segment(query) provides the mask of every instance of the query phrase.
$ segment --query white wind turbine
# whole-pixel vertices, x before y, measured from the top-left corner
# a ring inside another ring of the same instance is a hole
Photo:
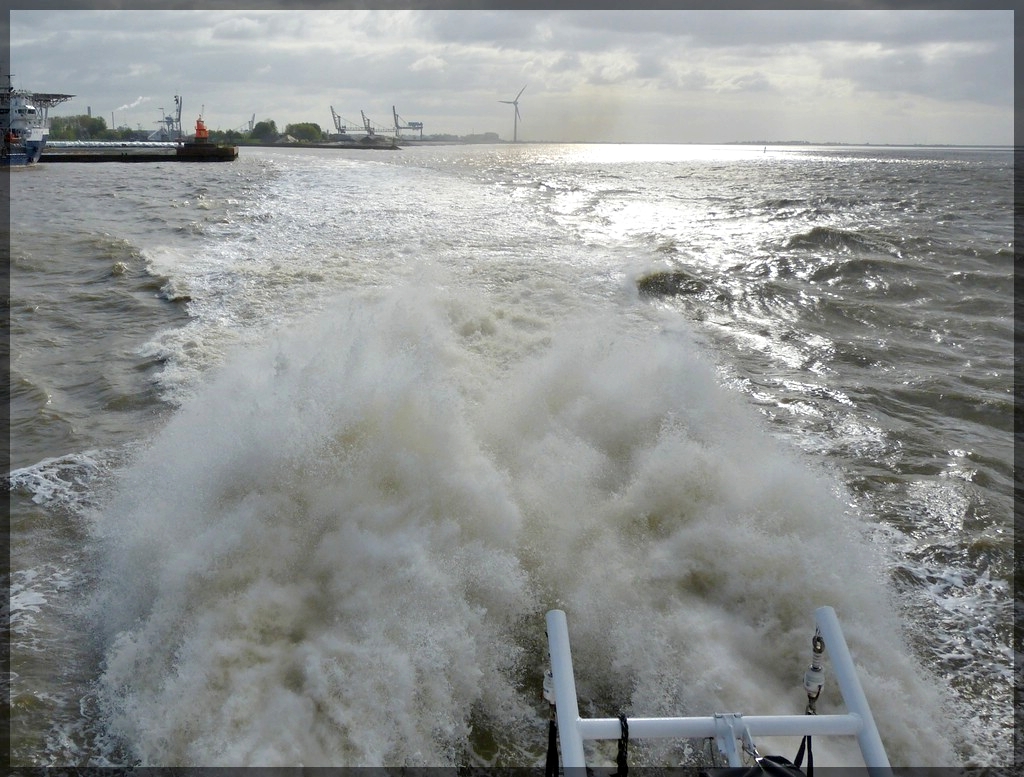
[[[511,104],[515,107],[514,120],[514,133],[513,142],[517,142],[517,124],[520,117],[518,106],[518,101],[526,86],[524,86],[517,95],[515,99],[511,101],[499,100],[500,103]]]

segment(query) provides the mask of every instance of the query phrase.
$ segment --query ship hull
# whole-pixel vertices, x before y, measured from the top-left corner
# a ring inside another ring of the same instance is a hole
[[[25,138],[24,142],[29,165],[38,162],[45,147],[48,137],[48,129],[39,127],[33,127]]]
[[[39,162],[45,145],[45,141],[37,142],[29,142],[5,148],[1,165],[6,166],[29,165]]]
[[[31,163],[29,155],[23,152],[7,152],[0,159],[0,167],[10,167],[25,166]]]

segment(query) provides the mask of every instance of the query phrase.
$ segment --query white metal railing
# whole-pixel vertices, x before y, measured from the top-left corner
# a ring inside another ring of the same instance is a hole
[[[834,610],[830,607],[819,607],[814,613],[817,630],[828,650],[843,700],[848,710],[846,714],[808,715],[748,716],[736,713],[720,713],[707,717],[672,717],[628,718],[629,738],[714,738],[720,751],[733,767],[742,765],[742,756],[736,741],[752,751],[754,736],[855,736],[870,777],[891,777],[891,768]],[[548,699],[554,704],[562,765],[567,774],[583,775],[586,767],[583,740],[615,740],[620,738],[622,729],[619,718],[581,718],[579,712],[565,612],[556,609],[548,612],[546,618],[551,667],[553,698]]]

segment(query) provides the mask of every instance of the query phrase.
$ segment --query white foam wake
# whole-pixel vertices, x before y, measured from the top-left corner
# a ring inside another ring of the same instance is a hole
[[[399,289],[375,300],[341,299],[324,313],[226,360],[125,472],[95,521],[105,560],[98,606],[108,647],[99,696],[109,728],[141,763],[153,765],[445,765],[490,760],[512,766],[543,757],[545,712],[538,686],[546,656],[542,612],[555,605],[568,611],[583,705],[600,714],[708,714],[725,709],[761,714],[802,711],[800,684],[816,605],[835,605],[859,662],[894,763],[948,763],[936,732],[943,699],[905,652],[880,579],[884,574],[831,479],[778,448],[738,398],[722,389],[682,335],[634,324],[614,312],[554,324],[544,348],[533,337],[514,363],[494,364],[480,338],[515,338],[512,323],[442,290]]]

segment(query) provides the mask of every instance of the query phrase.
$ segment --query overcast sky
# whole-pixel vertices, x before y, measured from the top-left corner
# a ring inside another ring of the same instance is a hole
[[[635,142],[727,142],[764,139],[859,143],[1013,144],[1013,17],[1011,10],[629,10],[121,10],[11,10],[9,64],[16,86],[34,91],[72,93],[76,98],[54,109],[51,115],[93,114],[117,125],[153,129],[181,94],[184,126],[190,129],[201,110],[211,129],[243,129],[252,117],[274,120],[281,131],[290,122],[313,122],[332,130],[331,106],[349,122],[361,123],[361,110],[378,126],[392,125],[392,105],[405,121],[422,121],[425,134],[494,132],[511,141],[514,107],[498,101],[513,99],[520,90],[520,140]]]

